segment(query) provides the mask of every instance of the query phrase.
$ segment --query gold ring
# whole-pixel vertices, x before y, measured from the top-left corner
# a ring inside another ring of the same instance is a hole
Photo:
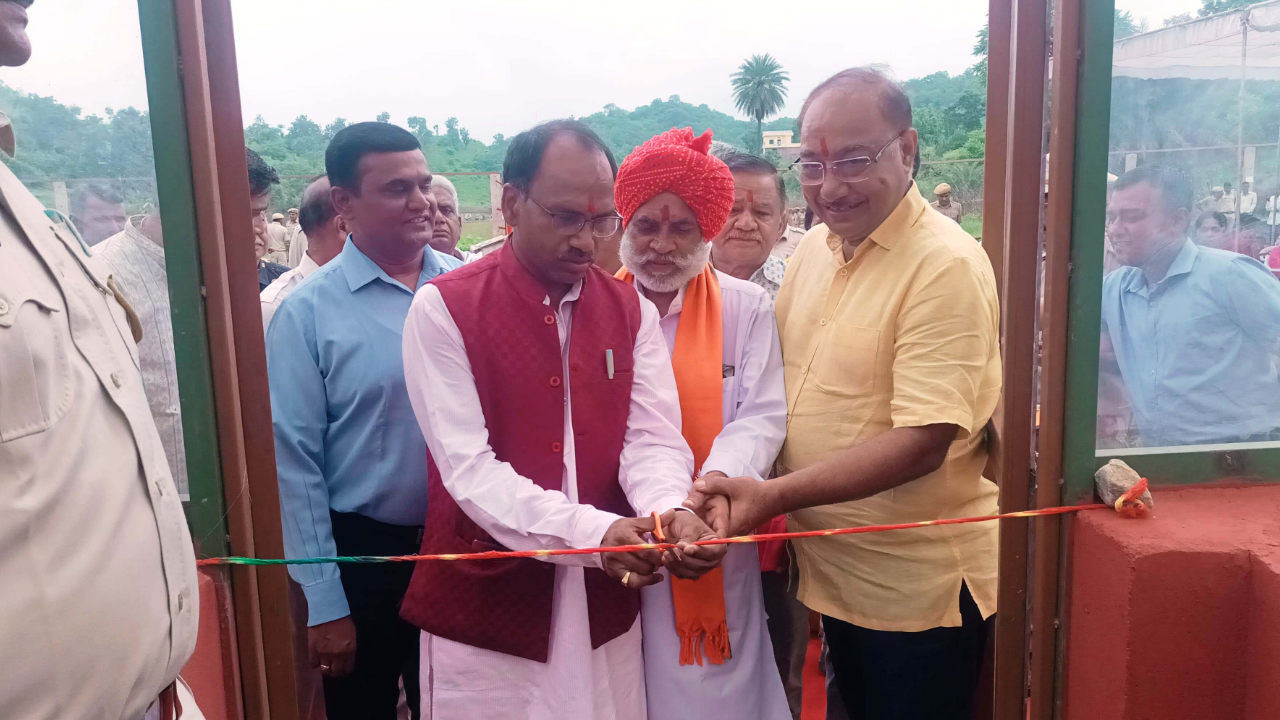
[[[624,575],[621,581],[624,587],[629,587],[629,579],[633,572],[629,571],[624,574]]]

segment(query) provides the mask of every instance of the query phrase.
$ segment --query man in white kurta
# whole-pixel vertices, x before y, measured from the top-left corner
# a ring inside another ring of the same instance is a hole
[[[679,653],[670,587],[664,583],[641,590],[650,717],[679,717],[683,711],[700,720],[790,717],[766,622],[756,545],[731,545],[723,563],[726,610],[734,656],[723,665],[678,666],[671,662]],[[703,473],[719,471],[731,477],[766,479],[785,435],[786,410],[780,349],[772,308],[767,293],[756,285],[716,271],[722,294],[724,364],[723,427],[703,468]],[[680,292],[658,324],[669,349],[674,347],[684,292]]]
[[[714,339],[714,328],[700,322],[696,298],[701,291],[718,297],[721,353],[714,361],[721,370],[721,425],[698,473],[766,479],[785,438],[787,414],[782,360],[771,298],[761,287],[710,268],[710,239],[722,226],[734,200],[733,185],[717,181],[730,173],[723,162],[704,153],[690,131],[671,131],[648,142],[622,164],[617,181],[618,208],[628,223],[620,245],[625,278],[631,280],[642,298],[653,301],[661,317],[659,324],[678,377],[686,370],[680,364],[704,359],[676,352],[677,338],[701,348],[700,335]],[[681,647],[671,583],[662,583],[641,589],[647,695],[651,719],[692,718],[699,720],[790,720],[791,716],[767,627],[757,547],[753,544],[731,544],[722,564],[724,604],[732,654],[721,665],[709,661],[680,665]],[[697,447],[689,432],[692,416],[684,416],[686,438]],[[682,321],[689,324],[680,335]]]
[[[507,549],[534,550],[593,546],[617,516],[578,503],[572,407],[566,404],[563,493],[546,492],[493,457],[463,340],[437,289],[427,284],[414,300],[405,329],[405,373],[412,403],[445,485],[464,511]],[[549,660],[544,664],[423,634],[421,672],[423,718],[449,720],[483,717],[487,720],[522,719],[646,720],[646,709],[639,620],[631,631],[592,652],[582,566],[600,567],[598,554],[546,558],[557,563]],[[679,431],[679,410],[674,381],[654,305],[642,301],[642,319],[635,346],[635,375],[627,434],[619,481],[639,516],[680,506],[690,492],[693,458]],[[568,378],[568,340],[579,287],[575,287],[555,311]]]
[[[411,307],[404,332],[405,374],[411,400],[442,483],[462,511],[503,547],[516,551],[598,547],[607,530],[622,517],[579,502],[572,394],[569,340],[584,282],[577,281],[558,300],[544,299],[559,336],[565,397],[562,490],[545,490],[495,457],[463,336],[437,285],[423,286]],[[422,717],[432,720],[647,720],[640,618],[624,633],[592,650],[584,567],[602,568],[600,554],[543,558],[556,564],[547,662],[543,663],[456,642],[424,631],[421,640]],[[680,432],[680,412],[672,370],[654,306],[641,299],[639,327],[634,340],[632,385],[618,483],[637,516],[680,508],[690,492],[694,458]],[[566,213],[580,206],[607,214],[613,180],[604,165],[603,195],[577,198],[572,182],[587,173],[572,170],[584,148],[604,161],[604,149],[582,139],[591,132],[573,123],[571,140],[552,139],[545,147],[530,190],[507,186],[514,202],[535,218],[540,212],[524,194],[564,192]],[[617,229],[616,215],[601,214],[579,230],[607,234]],[[516,227],[515,244],[540,242],[522,239],[518,213],[508,213]],[[591,282],[614,282],[595,269]],[[556,178],[570,178],[567,188],[555,185]],[[542,175],[555,171],[545,184]]]

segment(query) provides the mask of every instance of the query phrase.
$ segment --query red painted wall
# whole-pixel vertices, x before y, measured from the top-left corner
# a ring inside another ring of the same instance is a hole
[[[199,628],[196,649],[181,674],[191,689],[202,712],[207,720],[237,720],[243,716],[237,692],[234,652],[235,642],[233,619],[228,581],[222,570],[215,568],[202,568],[199,572]]]
[[[1067,621],[1064,717],[1081,720],[1201,720],[1205,718],[1274,719],[1280,713],[1280,609],[1280,486],[1243,488],[1208,488],[1156,492],[1154,518],[1128,521],[1106,512],[1083,513],[1074,521]]]

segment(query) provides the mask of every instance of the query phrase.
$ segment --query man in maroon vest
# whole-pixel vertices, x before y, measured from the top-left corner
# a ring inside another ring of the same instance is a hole
[[[613,202],[614,158],[594,132],[577,121],[553,121],[513,138],[504,165],[503,213],[514,230],[502,249],[421,289],[410,311],[404,334],[405,379],[430,452],[429,495],[423,553],[460,553],[499,549],[532,550],[622,545],[643,542],[657,510],[668,536],[684,543],[715,536],[699,517],[680,507],[690,491],[693,457],[680,431],[680,412],[674,378],[655,307],[593,264],[599,241],[616,233],[621,221]],[[401,608],[402,617],[420,628],[423,715],[438,720],[484,717],[488,720],[646,720],[638,588],[661,581],[657,568],[664,565],[677,577],[696,578],[719,564],[725,548],[682,545],[679,552],[564,556],[535,559],[419,563]]]

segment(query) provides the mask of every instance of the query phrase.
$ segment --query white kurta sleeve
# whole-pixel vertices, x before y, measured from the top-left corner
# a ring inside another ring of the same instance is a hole
[[[403,336],[404,368],[412,406],[444,485],[464,513],[502,545],[515,551],[597,547],[608,527],[620,517],[585,504],[572,503],[563,492],[543,489],[531,480],[518,474],[509,463],[498,461],[492,448],[462,335],[436,287],[427,284],[418,293],[409,311]],[[544,558],[558,564],[600,567],[600,554]]]
[[[634,377],[626,435],[620,460],[621,466],[619,481],[631,504],[639,516],[680,507],[692,488],[693,455],[682,435],[678,394],[668,349],[661,332],[656,306],[641,296],[641,322],[634,349]]]
[[[702,475],[716,470],[732,477],[752,477],[758,480],[766,479],[785,439],[787,411],[783,365],[777,328],[771,303],[766,295],[762,294],[745,305],[740,317],[734,320],[743,324],[738,335],[744,343],[738,372],[739,396],[745,396],[731,420],[727,421],[714,443],[701,469]]]

